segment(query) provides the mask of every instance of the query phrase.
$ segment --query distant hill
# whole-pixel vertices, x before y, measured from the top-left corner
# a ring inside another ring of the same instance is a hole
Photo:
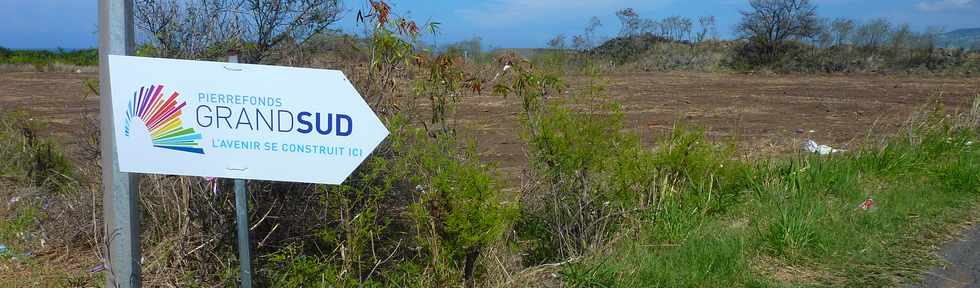
[[[960,29],[942,34],[939,38],[939,42],[940,46],[947,48],[980,49],[980,28],[971,28],[969,29]]]
[[[658,43],[669,43],[674,42],[684,44],[688,43],[675,41],[662,37],[649,34],[626,37],[618,37],[611,39],[597,47],[594,48],[589,51],[590,54],[609,57],[620,62],[624,62],[629,60],[634,57],[642,55],[647,51],[651,49]]]
[[[491,51],[491,54],[498,55],[508,53],[512,53],[517,55],[523,58],[527,58],[529,59],[539,54],[552,51],[555,51],[555,49],[547,48],[498,48]]]

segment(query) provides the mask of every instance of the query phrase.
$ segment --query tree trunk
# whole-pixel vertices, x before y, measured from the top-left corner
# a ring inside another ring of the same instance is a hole
[[[478,246],[470,248],[465,256],[464,269],[464,285],[468,288],[472,288],[476,286],[475,279],[475,267],[481,251],[481,248]]]

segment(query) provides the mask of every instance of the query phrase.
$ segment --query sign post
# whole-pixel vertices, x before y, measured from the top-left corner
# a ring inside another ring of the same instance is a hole
[[[245,180],[241,179],[235,179],[234,184],[236,211],[236,218],[238,233],[238,241],[241,281],[241,288],[252,288],[252,276],[253,272],[251,262],[251,251],[248,212],[247,193],[247,184]],[[228,58],[228,63],[239,63],[237,52],[230,51]]]
[[[246,179],[340,185],[390,133],[341,71],[216,62],[211,62],[108,55],[105,62],[109,68],[104,74],[111,76],[111,95],[128,95],[111,99],[111,107],[104,108],[103,113],[114,115],[111,121],[114,125],[102,131],[117,144],[118,167],[121,172],[179,175],[235,179],[236,211],[242,286],[250,287],[252,274],[249,234]],[[229,62],[237,62],[237,57],[229,57]],[[138,260],[138,250],[131,256]]]
[[[114,98],[122,95],[112,93],[111,86],[113,82],[109,72],[109,55],[129,55],[134,52],[133,1],[123,0],[100,0],[99,5],[100,105],[100,141],[105,234],[107,245],[105,259],[107,287],[140,287],[140,253],[138,208],[138,175],[121,172],[114,134],[116,129],[113,108]]]
[[[241,279],[241,287],[248,288],[252,287],[252,274],[253,272],[251,262],[250,238],[248,218],[248,211],[247,196],[246,181],[242,179],[235,179],[234,183],[236,210],[236,218],[238,233],[238,243]]]

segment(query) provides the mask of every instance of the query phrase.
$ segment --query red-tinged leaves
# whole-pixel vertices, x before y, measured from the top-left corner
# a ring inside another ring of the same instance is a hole
[[[372,7],[373,13],[377,18],[377,21],[380,27],[386,25],[390,16],[391,10],[390,6],[382,0],[375,1],[373,0],[369,0]]]
[[[469,87],[472,92],[478,94],[478,95],[482,95],[482,89],[483,81],[480,80],[476,78],[471,78],[465,81],[465,85]]]

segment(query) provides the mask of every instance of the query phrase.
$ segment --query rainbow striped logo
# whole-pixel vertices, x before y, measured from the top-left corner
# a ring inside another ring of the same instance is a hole
[[[204,150],[198,143],[203,137],[192,128],[185,128],[180,117],[182,113],[182,108],[186,107],[186,102],[176,100],[180,93],[174,92],[165,99],[163,91],[164,85],[152,85],[148,88],[142,87],[134,95],[127,108],[124,132],[126,136],[130,136],[131,127],[133,120],[138,118],[145,126],[149,132],[154,147],[198,154],[204,154]]]

